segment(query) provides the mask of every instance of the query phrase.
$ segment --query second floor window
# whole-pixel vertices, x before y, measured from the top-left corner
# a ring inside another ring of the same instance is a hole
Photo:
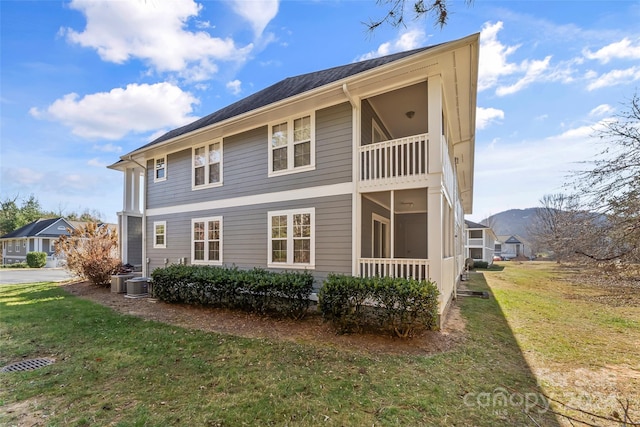
[[[291,172],[313,169],[315,166],[315,136],[313,115],[308,115],[303,117],[293,118],[270,126],[270,150],[269,154],[270,160],[269,174],[274,175]]]
[[[209,186],[222,185],[222,142],[216,142],[204,146],[193,148],[193,188],[201,188]]]
[[[166,180],[166,157],[161,157],[163,158],[156,158],[155,161],[154,182],[162,181]]]

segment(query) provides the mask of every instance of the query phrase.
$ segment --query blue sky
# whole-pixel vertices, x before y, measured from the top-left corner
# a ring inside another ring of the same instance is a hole
[[[461,1],[451,2],[449,23],[441,29],[430,20],[408,20],[405,28],[380,27],[370,35],[362,23],[382,16],[385,10],[374,1],[195,1],[191,0],[67,1],[0,1],[0,6],[0,167],[0,198],[35,195],[45,209],[63,213],[96,210],[112,223],[122,206],[122,175],[105,167],[166,131],[202,117],[286,77],[481,33],[480,69],[477,118],[474,211],[468,218],[477,221],[503,210],[538,206],[541,196],[562,191],[570,171],[582,167],[579,162],[591,159],[602,148],[592,132],[621,110],[640,85],[640,1],[476,1],[469,7]]]

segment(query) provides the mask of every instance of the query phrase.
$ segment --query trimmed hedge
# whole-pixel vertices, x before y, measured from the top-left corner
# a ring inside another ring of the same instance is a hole
[[[479,268],[480,269],[486,269],[489,267],[489,263],[486,261],[474,261],[473,269]]]
[[[152,274],[153,283],[152,292],[155,297],[166,302],[196,304],[225,308],[238,309],[264,314],[268,313],[282,315],[296,319],[302,318],[309,308],[314,279],[310,272],[288,272],[276,273],[257,268],[250,270],[240,270],[236,268],[186,265],[174,265],[154,270]]]
[[[333,274],[328,277],[319,293],[319,308],[325,320],[330,321],[341,333],[361,331],[367,329],[381,330],[404,338],[428,329],[437,329],[438,309],[438,297],[439,293],[435,284],[429,281],[419,281],[412,279],[381,277],[361,278],[343,275]]]
[[[27,265],[31,268],[43,268],[46,264],[47,258],[47,254],[44,252],[29,252],[26,256],[26,261]]]

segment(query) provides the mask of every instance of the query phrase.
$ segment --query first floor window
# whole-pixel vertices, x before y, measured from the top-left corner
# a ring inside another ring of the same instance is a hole
[[[218,264],[222,264],[222,217],[214,217],[212,218],[204,218],[192,220],[192,263],[196,264],[201,263]]]
[[[268,217],[268,231],[269,235],[268,248],[269,253],[268,266],[273,267],[314,268],[315,262],[315,238],[314,234],[315,224],[315,208],[269,212]]]
[[[20,241],[15,241],[15,252],[19,252],[20,251],[19,242]]]
[[[153,248],[166,248],[166,221],[159,221],[154,223],[154,239]]]

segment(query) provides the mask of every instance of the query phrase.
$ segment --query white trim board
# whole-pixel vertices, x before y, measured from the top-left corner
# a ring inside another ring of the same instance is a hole
[[[157,208],[151,208],[146,211],[146,216],[154,216],[194,212],[200,211],[247,206],[271,203],[284,202],[342,195],[352,194],[353,190],[353,186],[352,182],[346,182],[344,183],[304,188],[277,192],[265,193],[255,195],[236,197],[219,200],[184,204],[180,205]]]

